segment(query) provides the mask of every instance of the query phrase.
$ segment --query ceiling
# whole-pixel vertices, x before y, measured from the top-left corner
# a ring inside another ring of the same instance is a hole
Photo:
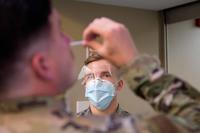
[[[79,1],[86,2],[90,2],[94,3],[110,5],[121,6],[136,8],[143,9],[151,10],[155,10],[156,11],[165,9],[177,6],[188,3],[193,2],[198,0],[77,0]]]

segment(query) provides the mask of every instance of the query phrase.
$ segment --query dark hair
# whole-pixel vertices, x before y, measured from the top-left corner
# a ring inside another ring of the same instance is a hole
[[[48,18],[51,12],[51,4],[50,0],[0,0],[0,54],[0,83],[1,87],[4,79],[5,80],[11,72],[13,68],[13,64],[16,62],[19,55],[23,48],[29,46],[28,40],[41,30],[46,26],[48,25]]]
[[[103,59],[104,59],[104,58],[95,52],[90,52],[88,58],[84,61],[84,65],[88,65],[89,63]]]

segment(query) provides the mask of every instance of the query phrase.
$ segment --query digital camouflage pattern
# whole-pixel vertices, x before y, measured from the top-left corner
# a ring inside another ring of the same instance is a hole
[[[159,66],[158,62],[153,57],[147,56],[139,56],[134,62],[121,68],[118,74],[122,75],[127,82],[131,90],[136,94],[151,104],[154,109],[159,113],[153,117],[146,119],[142,119],[136,116],[122,117],[116,115],[105,117],[89,116],[91,117],[77,117],[68,112],[63,97],[55,98],[29,98],[17,100],[3,101],[0,102],[0,133],[83,133],[87,132],[92,133],[164,133],[200,133],[200,93],[191,86],[182,80],[172,75],[165,73]]]
[[[155,110],[160,113],[169,116],[170,120],[178,124],[182,127],[181,130],[186,130],[189,132],[200,132],[200,92],[194,88],[186,82],[175,76],[166,73],[161,69],[159,64],[157,60],[147,55],[142,55],[131,65],[122,68],[129,71],[122,72],[129,86],[134,93],[150,103]],[[133,69],[128,69],[129,68],[135,68]],[[179,131],[182,132],[184,131]]]

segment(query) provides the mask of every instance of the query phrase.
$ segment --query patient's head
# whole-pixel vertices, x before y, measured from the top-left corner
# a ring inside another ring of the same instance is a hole
[[[83,83],[85,87],[86,90],[85,95],[89,100],[92,106],[99,110],[104,110],[108,109],[111,105],[112,103],[116,103],[116,97],[118,92],[124,87],[124,83],[117,75],[117,68],[108,61],[101,56],[94,52],[86,59],[85,64],[86,68],[85,70],[85,74],[83,79]]]

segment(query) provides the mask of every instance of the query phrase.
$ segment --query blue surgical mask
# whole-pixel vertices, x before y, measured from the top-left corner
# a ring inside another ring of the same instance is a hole
[[[91,104],[95,106],[97,109],[101,110],[105,110],[110,104],[113,99],[113,96],[114,98],[116,92],[115,91],[115,86],[109,81],[101,79],[95,79],[88,81],[88,83],[86,85],[85,97],[87,97]]]

